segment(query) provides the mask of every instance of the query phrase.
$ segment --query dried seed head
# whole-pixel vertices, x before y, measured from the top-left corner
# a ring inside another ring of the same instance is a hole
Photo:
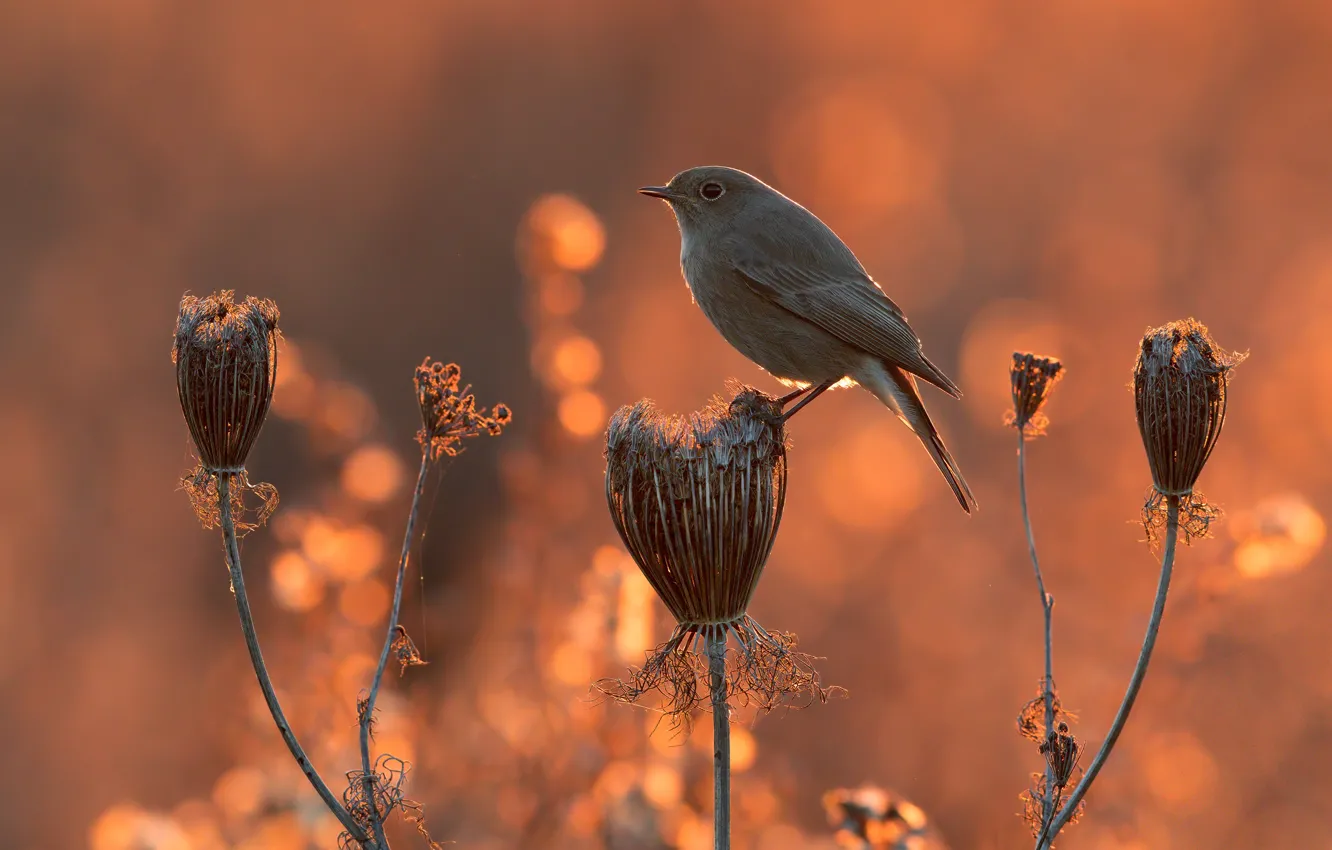
[[[1229,371],[1247,356],[1242,353],[1228,353],[1216,347],[1205,326],[1191,318],[1147,331],[1135,365],[1133,382],[1138,423],[1157,492],[1165,496],[1187,497],[1191,492],[1219,437],[1226,411]]]
[[[460,444],[464,439],[482,434],[498,436],[512,419],[511,411],[505,404],[497,404],[489,411],[477,407],[470,385],[461,386],[461,370],[456,364],[432,361],[428,356],[416,370],[414,382],[421,413],[423,426],[417,435],[418,441],[434,460],[444,456],[455,456],[462,451]]]
[[[730,404],[716,397],[705,409],[688,417],[663,417],[648,400],[619,409],[611,419],[607,435],[606,493],[612,519],[624,543],[645,577],[682,626],[705,635],[716,629],[727,630],[742,620],[772,547],[782,515],[786,480],[786,450],[782,426],[773,424],[780,411],[773,400],[747,387]]]
[[[1047,740],[1040,745],[1040,752],[1045,756],[1054,785],[1061,789],[1066,787],[1078,765],[1081,755],[1082,746],[1070,732],[1068,724],[1061,721],[1047,736]]]
[[[1005,416],[1006,423],[1017,428],[1029,439],[1043,434],[1049,418],[1043,413],[1042,408],[1056,384],[1063,376],[1063,366],[1059,360],[1030,353],[1014,352],[1010,375],[1014,409]]]
[[[213,473],[240,473],[259,433],[271,403],[276,378],[279,311],[273,301],[249,297],[239,304],[233,303],[234,291],[225,290],[201,299],[189,295],[182,299],[172,352],[176,369],[180,404],[204,470]]]

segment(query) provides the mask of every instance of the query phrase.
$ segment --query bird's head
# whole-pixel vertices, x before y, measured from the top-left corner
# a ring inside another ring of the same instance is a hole
[[[750,174],[725,166],[700,166],[677,173],[665,186],[646,186],[638,190],[641,194],[662,199],[669,203],[683,228],[688,225],[730,219],[750,199],[759,195],[775,194],[771,188]]]

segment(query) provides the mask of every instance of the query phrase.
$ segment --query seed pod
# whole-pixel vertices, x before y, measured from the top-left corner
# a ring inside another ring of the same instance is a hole
[[[1218,349],[1205,326],[1191,318],[1147,331],[1135,365],[1133,382],[1137,419],[1156,491],[1164,496],[1189,496],[1218,439],[1225,418],[1229,372],[1247,356]]]
[[[182,299],[172,354],[176,369],[181,408],[205,471],[216,473],[240,473],[269,411],[276,379],[279,311],[273,301],[248,297],[240,304],[233,303],[234,291],[225,290],[201,299],[189,295]]]
[[[779,411],[769,399],[749,389],[729,404],[718,400],[700,412],[686,417],[663,417],[647,400],[618,410],[611,419],[607,436],[606,496],[614,524],[640,570],[683,628],[705,636],[736,628],[743,618],[773,545],[782,514],[786,488],[786,451],[781,426],[772,424]]]

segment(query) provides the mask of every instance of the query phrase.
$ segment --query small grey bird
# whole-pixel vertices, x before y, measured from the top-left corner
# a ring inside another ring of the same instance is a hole
[[[681,232],[681,266],[696,303],[728,342],[752,361],[784,382],[801,388],[783,400],[806,396],[784,416],[788,417],[831,386],[848,380],[864,387],[901,418],[918,436],[968,514],[977,503],[926,410],[914,378],[919,377],[957,398],[962,395],[956,384],[924,356],[921,343],[898,306],[887,297],[840,238],[811,212],[750,174],[723,166],[702,166],[678,173],[667,185],[643,187],[638,192],[668,201]]]

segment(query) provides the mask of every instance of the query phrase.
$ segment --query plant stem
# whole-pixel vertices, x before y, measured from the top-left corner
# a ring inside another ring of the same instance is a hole
[[[388,844],[383,831],[382,818],[387,812],[379,813],[376,801],[375,787],[376,781],[372,770],[369,745],[370,731],[375,705],[383,676],[390,654],[398,622],[406,572],[421,500],[425,489],[430,463],[430,449],[427,445],[423,450],[421,463],[407,521],[395,583],[393,599],[384,643],[366,700],[359,719],[359,732],[364,791],[369,810],[372,814],[372,828],[379,845],[387,850]]]
[[[1042,699],[1044,707],[1044,726],[1047,737],[1053,732],[1055,717],[1054,700],[1055,702],[1052,655],[1052,614],[1054,600],[1045,587],[1036,548],[1028,504],[1025,469],[1025,453],[1026,437],[1022,429],[1018,429],[1018,478],[1020,503],[1030,557],[1033,567],[1044,617],[1044,647],[1045,673],[1042,682]],[[1054,773],[1053,766],[1047,758],[1045,791],[1041,801],[1042,821],[1041,838],[1046,834],[1054,815],[1055,800]]]
[[[707,653],[709,665],[709,685],[713,717],[714,755],[714,850],[730,850],[731,775],[730,714],[726,690],[726,654],[727,638],[725,630],[714,629],[707,639]]]
[[[364,842],[367,836],[333,794],[311,763],[287,722],[270,678],[261,652],[244,582],[234,519],[232,515],[230,484],[231,473],[216,472],[220,518],[231,582],[246,644],[261,690],[274,721],[294,759],[310,783],[328,808],[355,840]]]
[[[1043,838],[1037,843],[1037,850],[1044,850],[1051,847],[1054,839],[1072,816],[1106,761],[1127,721],[1146,673],[1159,629],[1165,606],[1174,563],[1178,532],[1180,496],[1167,496],[1167,518],[1166,539],[1156,597],[1137,664],[1131,677],[1126,693],[1104,741],[1093,761]]]

